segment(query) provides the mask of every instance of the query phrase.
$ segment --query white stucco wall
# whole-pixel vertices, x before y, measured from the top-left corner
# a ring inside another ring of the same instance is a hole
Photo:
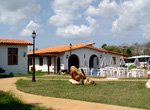
[[[4,70],[5,68],[5,74],[8,74],[12,72],[15,73],[22,73],[26,74],[28,73],[27,69],[28,71],[27,66],[27,46],[19,45],[0,45],[0,68],[1,66]],[[18,65],[8,65],[8,48],[18,48]],[[25,57],[23,56],[25,51],[26,55]]]
[[[71,55],[77,55],[77,56],[79,59],[79,68],[83,67],[84,56],[84,54],[89,68],[89,64],[90,58],[92,55],[96,55],[98,58],[98,66],[97,63],[93,63],[95,64],[94,67],[96,67],[96,68],[100,66],[103,59],[105,57],[109,65],[107,66],[119,67],[120,65],[120,55],[110,53],[106,53],[95,50],[88,48],[80,48],[82,49],[73,50],[71,51]],[[57,55],[56,60],[56,72],[57,70],[57,60],[59,56],[60,60],[61,69],[68,69],[68,62],[70,54],[70,51],[66,52],[64,52],[60,54]],[[43,66],[39,66],[39,58],[41,57],[36,57],[35,62],[36,67],[35,67],[37,72],[37,70],[45,71],[48,71],[47,62],[47,57],[43,57]],[[51,61],[50,72],[54,72],[54,57],[51,57]],[[116,57],[116,64],[112,65],[110,65],[111,56],[112,57]],[[97,62],[97,58],[94,58],[94,62]],[[68,55],[68,58],[66,58],[66,55]],[[30,69],[32,66],[33,65],[30,65]],[[100,57],[101,55],[101,59]]]
[[[90,58],[92,55],[96,55],[98,58],[98,64],[97,66],[101,66],[100,65],[104,57],[107,59],[108,64],[110,64],[111,57],[116,57],[116,64],[112,65],[110,65],[108,66],[119,67],[120,65],[120,55],[110,53],[106,53],[106,54],[103,52],[102,52],[95,50],[87,48],[80,48],[82,49],[73,50],[71,51],[71,55],[75,54],[76,55],[78,56],[79,60],[79,67],[83,67],[84,56],[84,54],[89,68],[89,64]],[[68,63],[69,57],[67,60],[65,56],[66,56],[64,52],[64,63],[65,67],[64,68],[68,69]],[[67,52],[69,56],[70,54],[69,50],[68,52]],[[97,61],[96,62],[97,59],[95,59],[96,63]],[[102,56],[100,59],[101,54]]]
[[[42,56],[43,59],[43,66],[40,66],[39,61],[39,59],[42,57],[39,57],[36,56],[35,59],[35,71],[41,71],[45,72],[48,71],[47,61],[47,57],[43,57]],[[49,70],[50,72],[54,72],[54,57],[51,57],[51,66],[49,66]],[[29,71],[31,71],[31,67],[33,67],[33,65],[29,65]],[[33,60],[33,59],[31,56],[32,60]],[[32,62],[33,64],[33,61]]]

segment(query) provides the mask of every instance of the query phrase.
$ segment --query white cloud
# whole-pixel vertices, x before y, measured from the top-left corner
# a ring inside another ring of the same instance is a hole
[[[77,12],[79,8],[83,8],[87,7],[90,3],[93,3],[91,2],[96,0],[62,0],[64,1],[60,0],[53,0],[55,1],[51,3],[51,5],[53,9],[55,14],[49,18],[49,23],[59,27],[61,26],[65,26],[70,25],[72,24],[74,20],[79,19],[81,18],[81,14]]]
[[[40,9],[40,7],[41,6],[37,5],[34,4],[34,0],[0,0],[0,22],[12,25],[16,24],[20,24],[24,22],[24,21],[27,17],[32,16],[38,13]]]
[[[99,3],[98,7],[93,7],[95,6],[90,5],[86,11],[85,14],[91,16],[100,16],[107,17],[111,17],[115,15],[119,12],[119,5],[114,1],[107,0],[103,0]]]
[[[67,25],[72,24],[72,22],[73,16],[71,14],[67,14],[61,13],[59,14],[57,14],[53,16],[49,19],[49,22],[54,25],[60,27],[58,26],[63,26]]]
[[[42,33],[44,31],[41,29],[41,25],[38,24],[33,21],[30,21],[28,25],[27,23],[27,27],[26,25],[25,30],[24,28],[20,34],[22,36],[31,36],[34,29],[37,34],[38,35]]]
[[[92,16],[88,16],[86,19],[90,25],[95,25],[96,24],[96,20],[92,18],[90,17]]]
[[[79,26],[75,25],[69,25],[65,27],[59,28],[57,29],[56,34],[59,36],[63,36],[61,37],[72,39],[85,38],[90,36],[93,32],[96,26],[96,22],[95,19],[91,18],[92,17],[87,17],[86,20],[88,21],[89,25],[90,26],[82,25]]]
[[[141,26],[141,27],[143,31],[142,37],[145,39],[150,40],[150,24],[145,25]]]
[[[64,28],[58,28],[56,32],[58,36],[63,36],[65,38],[75,39],[89,37],[90,34],[91,36],[91,34],[93,30],[93,29],[84,25],[78,26],[74,25],[70,25]]]
[[[119,15],[118,19],[115,20],[112,24],[112,30],[111,30],[113,34],[114,37],[123,37],[129,35],[133,30],[134,29],[140,28],[140,26],[146,24],[150,18],[150,0],[132,0],[130,1],[126,1],[121,4],[120,14],[119,12],[118,17]]]
[[[62,0],[64,1],[58,0],[53,0],[55,1],[51,3],[54,13],[54,15],[49,18],[49,23],[52,24],[57,27],[56,32],[57,35],[62,37],[72,39],[76,39],[80,38],[89,37],[92,33],[93,32],[95,27],[94,24],[96,23],[95,19],[91,18],[92,17],[88,17],[85,19],[89,24],[89,26],[86,25],[81,23],[80,25],[74,25],[75,21],[81,19],[83,17],[81,12],[79,12],[83,9],[87,8],[94,0]]]

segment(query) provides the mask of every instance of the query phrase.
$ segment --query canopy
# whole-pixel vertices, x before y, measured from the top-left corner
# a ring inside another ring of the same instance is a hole
[[[134,62],[134,66],[140,66],[140,63],[137,57],[136,57]]]
[[[104,57],[102,61],[100,66],[103,67],[107,66],[108,64],[108,63],[105,57]]]
[[[113,65],[114,63],[114,61],[112,57],[111,57],[110,61],[110,65]]]
[[[83,63],[84,64],[81,66],[86,67],[88,66],[86,58],[84,58]]]
[[[122,66],[126,65],[124,58],[122,58],[120,62],[120,66]]]

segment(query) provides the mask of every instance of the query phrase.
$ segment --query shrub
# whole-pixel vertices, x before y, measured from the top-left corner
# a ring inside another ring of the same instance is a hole
[[[11,76],[9,77],[13,77],[14,75],[14,73],[12,71],[9,75]]]
[[[6,71],[4,69],[0,67],[0,73],[4,73]]]

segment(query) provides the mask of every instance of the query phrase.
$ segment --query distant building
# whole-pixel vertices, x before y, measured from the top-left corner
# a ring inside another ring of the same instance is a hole
[[[108,63],[108,66],[120,67],[120,56],[124,55],[122,53],[114,52],[106,50],[93,47],[93,45],[96,43],[92,42],[92,43],[74,44],[70,49],[70,46],[69,45],[53,47],[37,50],[35,52],[35,70],[38,71],[38,70],[52,72],[56,73],[60,71],[58,70],[65,69],[69,70],[72,65],[76,66],[78,68],[82,68],[82,67],[86,66],[90,68],[97,68],[100,66],[103,59],[105,57]],[[33,67],[32,62],[33,64],[33,52],[29,52],[28,54],[29,62],[29,70],[31,71]],[[110,60],[113,59],[114,63],[113,65],[110,65]],[[84,62],[86,59],[87,64],[85,65]]]
[[[16,73],[26,73],[27,75],[28,71],[27,56],[27,46],[29,45],[33,45],[32,43],[24,40],[20,40],[8,39],[0,39],[0,67],[4,69],[5,71],[4,75],[5,74],[10,74],[11,72]]]

